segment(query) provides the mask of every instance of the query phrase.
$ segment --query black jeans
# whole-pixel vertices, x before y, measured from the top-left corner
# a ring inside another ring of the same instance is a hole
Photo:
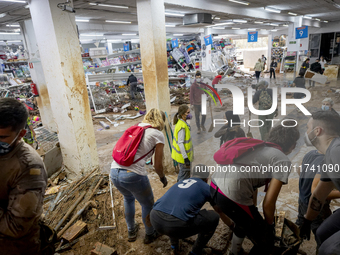
[[[340,248],[340,210],[338,209],[320,225],[316,232],[316,237],[318,244],[320,243],[321,245],[319,249],[319,255],[335,255],[339,254]]]
[[[219,222],[219,216],[216,212],[212,211],[202,210],[193,218],[188,221],[184,221],[178,218],[163,212],[152,209],[150,216],[150,219],[153,226],[158,233],[166,235],[170,237],[171,245],[177,247],[178,247],[179,239],[182,239],[198,234],[198,236],[193,247],[192,251],[196,254],[201,254],[203,249],[213,235]]]
[[[257,81],[258,82],[260,77],[261,71],[255,71],[255,73]]]
[[[271,79],[273,74],[274,78],[275,80],[276,78],[275,71],[272,67],[270,70],[270,77]]]
[[[130,83],[130,91],[131,99],[135,99],[135,93],[137,93],[137,82],[134,82]]]
[[[199,129],[204,126],[206,119],[206,115],[202,115],[201,123],[200,121],[201,107],[201,105],[194,105],[195,119],[197,128]]]
[[[215,204],[230,218],[235,222],[235,227],[234,234],[239,237],[242,238],[246,236],[252,241],[254,245],[249,254],[250,255],[270,255],[274,247],[274,228],[268,225],[262,217],[254,205],[250,206],[242,206],[236,203],[225,196],[218,191],[212,187],[210,187],[211,195]]]

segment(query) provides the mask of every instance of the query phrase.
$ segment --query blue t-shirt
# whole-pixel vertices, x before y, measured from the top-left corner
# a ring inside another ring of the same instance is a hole
[[[302,165],[299,182],[299,198],[303,203],[308,205],[311,194],[311,189],[314,178],[316,174],[321,172],[323,160],[324,160],[324,155],[317,152],[319,151],[316,150],[312,150],[304,156],[302,163]]]
[[[159,211],[163,212],[176,217],[184,221],[187,221],[196,216],[206,202],[211,202],[210,187],[209,185],[199,178],[190,178],[179,182],[172,186],[154,205],[153,209]]]

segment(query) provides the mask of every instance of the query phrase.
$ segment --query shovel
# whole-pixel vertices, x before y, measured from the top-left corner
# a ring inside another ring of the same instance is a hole
[[[214,127],[213,123],[214,125],[212,110],[211,101],[209,101],[209,104],[211,116],[211,120],[212,122],[210,127],[208,131],[208,132],[212,132],[214,128]]]
[[[250,131],[250,126],[248,126],[248,129],[247,138],[253,138],[253,136],[251,132]],[[251,118],[251,113],[249,109],[249,121]]]

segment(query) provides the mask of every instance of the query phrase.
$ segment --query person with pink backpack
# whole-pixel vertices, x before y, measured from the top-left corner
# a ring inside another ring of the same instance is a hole
[[[235,227],[233,235],[230,255],[237,255],[242,254],[242,242],[246,235],[252,241],[254,245],[249,255],[270,255],[274,246],[274,221],[275,205],[282,186],[288,183],[288,179],[292,166],[291,162],[287,156],[293,151],[300,136],[297,126],[293,127],[295,122],[291,121],[285,121],[286,125],[291,127],[284,127],[279,125],[271,129],[269,136],[266,142],[256,139],[243,137],[234,139],[224,143],[220,149],[214,154],[214,159],[224,170],[213,172],[210,190],[213,201],[226,215],[234,221]],[[265,187],[266,194],[263,201],[263,210],[264,218],[259,214],[257,206],[257,188]]]
[[[114,185],[124,197],[125,217],[128,229],[128,241],[133,242],[136,240],[139,226],[135,221],[135,198],[141,204],[142,210],[142,217],[145,228],[145,234],[144,243],[148,244],[152,242],[159,236],[152,226],[150,220],[150,213],[154,204],[154,198],[151,186],[147,176],[148,172],[145,168],[146,162],[154,153],[154,167],[156,172],[159,176],[160,180],[163,184],[163,188],[167,186],[167,179],[164,174],[163,169],[163,152],[165,139],[162,131],[164,127],[165,113],[157,109],[153,108],[145,116],[143,122],[131,127],[126,130],[113,149],[113,161],[111,165],[111,178]]]

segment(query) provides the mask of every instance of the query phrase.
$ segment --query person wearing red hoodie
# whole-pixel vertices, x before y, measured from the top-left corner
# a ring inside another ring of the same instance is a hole
[[[204,88],[204,86],[202,82],[201,81],[201,72],[197,71],[195,75],[195,80],[193,84],[191,85],[190,90],[190,101],[191,109],[193,109],[195,113],[195,117],[197,129],[198,129],[197,133],[200,134],[202,129],[202,131],[206,131],[206,129],[204,126],[206,118],[207,117],[203,114],[200,122],[202,94],[206,93],[200,88]]]

